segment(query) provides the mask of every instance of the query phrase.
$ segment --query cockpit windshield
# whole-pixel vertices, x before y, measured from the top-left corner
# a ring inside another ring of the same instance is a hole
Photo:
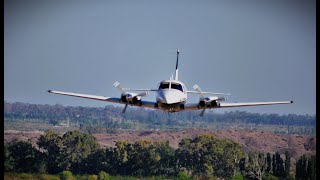
[[[169,83],[161,83],[159,87],[159,89],[169,89]]]
[[[169,82],[162,82],[159,86],[159,90],[162,89],[169,89],[169,88],[178,90],[182,92],[183,92],[183,88],[181,84]]]
[[[171,88],[174,89],[175,89],[179,90],[183,92],[183,88],[182,88],[181,84],[179,84],[171,83]]]

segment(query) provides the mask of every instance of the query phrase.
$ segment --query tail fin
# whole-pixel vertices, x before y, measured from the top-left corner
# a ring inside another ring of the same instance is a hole
[[[177,49],[177,56],[176,65],[175,76],[175,80],[178,80],[178,61],[179,53],[179,49]]]

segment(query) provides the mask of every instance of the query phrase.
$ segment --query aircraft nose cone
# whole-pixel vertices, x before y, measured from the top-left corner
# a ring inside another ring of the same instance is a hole
[[[163,91],[163,92],[159,94],[160,99],[162,99],[163,103],[171,104],[180,102],[179,96],[178,96],[174,93],[173,92]]]

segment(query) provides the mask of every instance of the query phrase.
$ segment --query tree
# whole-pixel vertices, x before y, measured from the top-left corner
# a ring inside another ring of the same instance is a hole
[[[139,140],[133,144],[132,153],[129,163],[132,168],[131,170],[132,170],[133,175],[142,176],[147,176],[152,175],[151,172],[151,167],[153,167],[156,160],[155,155],[156,157],[154,150],[152,146],[152,142],[147,140]]]
[[[271,171],[271,156],[269,152],[267,153],[266,162],[266,173],[270,173]]]
[[[12,154],[9,148],[10,146],[6,143],[4,143],[4,171],[12,171],[14,167],[14,160],[12,156]]]
[[[272,157],[272,173],[273,175],[276,171],[276,163],[275,154],[273,154]]]
[[[116,143],[116,147],[112,148],[112,147],[106,150],[106,156],[107,168],[107,172],[109,172],[113,175],[119,174],[124,175],[132,175],[127,173],[132,173],[131,169],[128,169],[131,165],[130,166],[128,162],[129,158],[129,153],[132,154],[132,145],[127,141],[119,141],[117,142]]]
[[[38,172],[41,160],[41,152],[36,149],[36,148],[32,146],[31,142],[27,141],[13,141],[9,143],[9,146],[7,150],[10,152],[13,162],[13,170],[19,172],[29,172],[31,173]]]
[[[98,150],[92,153],[85,159],[81,162],[81,169],[78,170],[81,172],[87,174],[97,174],[102,171],[107,169],[106,154],[106,150],[104,149],[98,149]]]
[[[63,145],[62,138],[56,133],[50,130],[48,130],[44,134],[40,136],[37,142],[37,145],[44,151],[45,159],[46,164],[48,173],[55,174],[56,174],[62,171],[63,169],[60,165],[60,164],[62,160],[61,150]]]
[[[296,164],[296,179],[298,180],[303,179],[307,179],[307,159],[306,155],[302,155],[298,160]]]
[[[290,155],[288,151],[285,151],[285,159],[286,157],[285,162],[285,177],[289,177],[290,175],[290,167],[291,166],[290,162],[291,164],[290,159]]]
[[[154,154],[153,156],[154,164],[152,164],[151,169],[151,174],[159,176],[157,175],[171,176],[176,174],[177,172],[177,168],[175,167],[176,163],[175,159],[175,150],[171,147],[170,146],[168,141],[164,142],[154,142],[152,147]]]
[[[246,179],[261,179],[263,168],[264,170],[264,155],[263,153],[253,152],[248,152],[247,157],[243,159],[239,165],[241,165],[241,170],[242,174],[245,178]]]
[[[83,134],[78,131],[69,131],[62,136],[62,143],[63,145],[61,149],[61,156],[62,156],[60,165],[65,170],[70,170],[75,173],[79,173],[82,174],[81,168],[81,164],[83,160],[87,158],[90,154],[96,152],[100,147],[94,136],[86,134]]]
[[[56,173],[60,172],[64,170],[69,170],[75,173],[82,173],[83,168],[82,161],[86,159],[90,154],[96,152],[100,147],[94,136],[92,136],[87,134],[83,134],[78,131],[70,131],[64,134],[62,137],[58,134],[54,132],[49,130],[50,131],[46,131],[44,135],[41,135],[37,143],[41,149],[43,149],[45,153],[48,171],[50,173]]]
[[[274,176],[280,177],[284,177],[285,173],[283,162],[282,158],[280,156],[279,152],[276,152],[275,155],[275,171],[273,173]]]
[[[185,168],[189,171],[191,171],[193,175],[197,176],[204,175],[208,177],[212,177],[212,176],[224,178],[230,178],[235,175],[238,170],[238,165],[239,161],[244,154],[239,144],[233,142],[229,140],[223,139],[219,139],[214,136],[210,135],[202,135],[192,139],[186,139],[182,140],[179,144],[179,148],[176,153],[178,162],[181,169]]]
[[[313,156],[310,156],[308,161],[307,172],[308,176],[310,179],[311,180],[315,180],[316,178],[316,155],[311,155]]]

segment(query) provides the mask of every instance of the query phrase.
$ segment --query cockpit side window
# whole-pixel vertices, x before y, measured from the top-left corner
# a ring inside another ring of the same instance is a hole
[[[181,85],[182,84],[178,84],[172,83],[171,86],[172,89],[176,89],[182,91],[183,93],[183,89]]]
[[[161,83],[159,87],[159,89],[169,89],[169,83]]]

